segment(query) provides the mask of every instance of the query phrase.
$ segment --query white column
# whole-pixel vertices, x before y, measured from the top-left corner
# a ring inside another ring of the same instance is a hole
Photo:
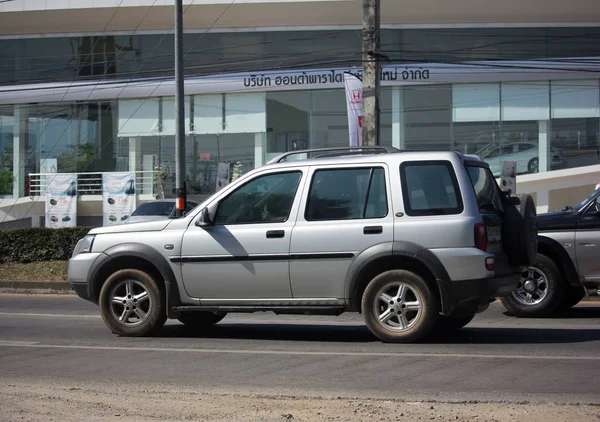
[[[549,127],[549,121],[545,120],[541,120],[539,123],[539,140],[538,165],[539,167],[538,172],[544,172],[548,171],[548,153],[549,141],[548,137]]]
[[[393,87],[392,94],[392,146],[399,149],[405,149],[406,145],[405,142],[404,119],[404,100],[403,95],[404,93],[401,87]]]
[[[26,147],[27,139],[28,126],[27,109],[27,105],[14,105],[13,122],[13,198],[18,198],[24,194],[25,179],[24,175],[25,171],[24,164],[22,161],[22,150]]]
[[[129,171],[135,172],[141,169],[141,159],[142,161],[141,152],[141,137],[129,137]]]
[[[536,208],[537,214],[546,213],[549,211],[549,191],[546,189],[541,188],[536,194]]]
[[[264,163],[267,135],[263,132],[259,133],[255,133],[254,154],[254,168],[261,167]]]

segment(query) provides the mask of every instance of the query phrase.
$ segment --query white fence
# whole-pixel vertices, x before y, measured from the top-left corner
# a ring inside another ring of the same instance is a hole
[[[78,195],[102,195],[102,173],[77,173],[77,185]],[[136,190],[138,194],[142,194],[153,195],[155,187],[154,184],[155,171],[135,171],[136,181]],[[46,184],[46,177],[53,176],[54,173],[33,173],[29,175],[29,196],[40,196],[45,194]]]

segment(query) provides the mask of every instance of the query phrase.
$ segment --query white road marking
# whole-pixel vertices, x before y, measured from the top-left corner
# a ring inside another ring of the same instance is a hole
[[[66,318],[70,319],[77,318],[100,318],[100,315],[70,314],[71,315],[65,314],[58,314],[36,313],[32,313],[4,312],[0,312],[0,316],[13,316],[32,317],[55,318]]]
[[[43,344],[35,342],[0,340],[0,347],[11,347],[53,349],[88,350],[143,352],[190,353],[203,354],[272,355],[315,356],[339,356],[362,357],[385,357],[404,358],[408,357],[427,358],[481,359],[539,360],[592,361],[600,361],[600,356],[575,356],[553,355],[542,356],[499,354],[448,353],[372,352],[314,351],[292,351],[270,350],[210,349],[176,348],[121,346],[101,346]]]

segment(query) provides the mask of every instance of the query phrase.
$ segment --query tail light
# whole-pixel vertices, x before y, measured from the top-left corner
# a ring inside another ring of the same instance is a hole
[[[485,252],[487,251],[487,229],[485,223],[476,223],[474,227],[474,235],[475,247]]]

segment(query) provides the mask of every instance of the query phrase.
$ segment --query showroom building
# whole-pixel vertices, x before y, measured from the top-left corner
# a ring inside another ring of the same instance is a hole
[[[408,150],[451,150],[482,155],[497,175],[503,160],[517,160],[518,191],[534,193],[540,213],[579,201],[600,181],[600,11],[593,0],[577,0],[570,3],[543,0],[497,2],[466,0],[451,0],[446,10],[439,10],[434,0],[408,1],[382,0],[381,52],[385,57],[381,77],[381,144]],[[44,214],[44,175],[51,172],[78,173],[81,224],[94,224],[100,212],[101,173],[119,171],[136,171],[141,201],[154,197],[157,177],[167,197],[173,194],[175,135],[173,65],[172,2],[156,0],[104,1],[102,7],[89,0],[72,1],[15,1],[0,4],[0,227],[41,224]],[[189,195],[199,200],[215,191],[218,163],[228,163],[243,173],[260,166],[278,154],[295,149],[349,145],[343,74],[361,69],[361,0],[270,1],[266,0],[184,1],[186,97],[186,174]]]

